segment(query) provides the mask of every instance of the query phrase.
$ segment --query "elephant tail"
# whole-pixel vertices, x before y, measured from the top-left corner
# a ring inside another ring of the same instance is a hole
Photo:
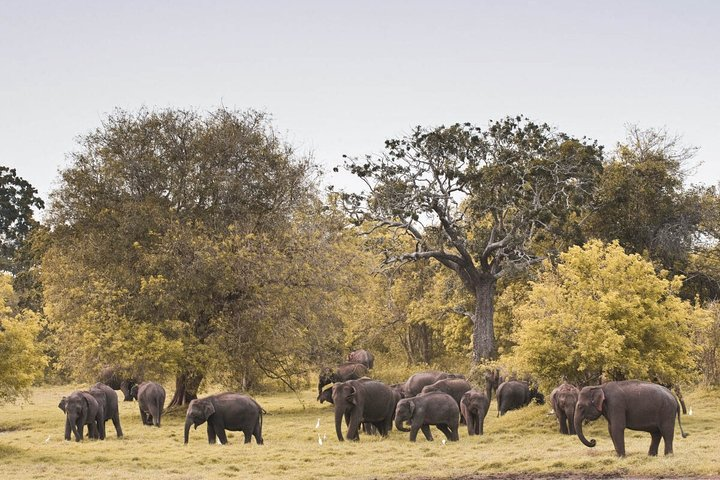
[[[682,438],[687,438],[689,435],[689,433],[685,433],[683,430],[681,420],[681,409],[678,401],[678,404],[676,410],[676,414],[681,433]]]

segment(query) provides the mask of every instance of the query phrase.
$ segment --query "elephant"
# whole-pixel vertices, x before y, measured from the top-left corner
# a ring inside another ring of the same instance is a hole
[[[118,401],[118,394],[110,387],[102,383],[97,383],[91,387],[89,391],[95,398],[102,407],[104,414],[103,424],[109,420],[112,420],[118,438],[123,437],[123,432],[120,423]],[[101,439],[104,439],[105,435],[105,427],[103,426]]]
[[[95,439],[100,438],[101,432],[104,439],[104,412],[93,395],[86,391],[75,391],[61,400],[58,406],[66,415],[65,432],[65,440],[71,440],[71,431],[75,436],[76,441],[79,442],[83,440],[83,434],[84,426],[88,425],[89,432],[88,437]]]
[[[323,391],[318,398],[318,400],[321,404],[325,402],[332,404],[334,403],[332,396],[332,387],[323,390]],[[378,430],[371,423],[362,421],[362,429],[364,433],[369,434],[377,434]],[[349,424],[350,418],[349,414],[345,416],[346,424]],[[366,379],[368,377],[363,377]]]
[[[657,456],[660,440],[664,439],[665,455],[673,453],[674,426],[676,416],[682,437],[686,439],[687,435],[683,430],[681,422],[679,402],[666,387],[652,383],[634,380],[608,382],[598,386],[587,386],[580,391],[574,417],[574,427],[581,442],[588,447],[593,447],[597,444],[593,438],[589,442],[583,434],[582,426],[583,420],[594,420],[603,415],[608,422],[608,429],[616,452],[619,457],[625,456],[624,429],[629,429],[651,433],[651,442],[648,455]]]
[[[451,378],[459,378],[464,379],[464,376],[457,374],[451,374],[446,372],[434,371],[429,371],[425,372],[421,372],[411,375],[405,383],[403,387],[403,394],[404,398],[408,398],[413,397],[421,393],[422,390],[425,386],[430,385],[440,380]]]
[[[119,373],[118,369],[111,367],[106,367],[102,369],[97,381],[104,384],[115,390],[121,390],[124,396],[124,401],[132,401],[133,399],[130,394],[130,391],[134,385],[138,383],[137,379],[131,377],[127,375],[123,375]]]
[[[512,380],[501,383],[496,393],[498,409],[498,417],[504,415],[507,411],[521,408],[528,405],[533,398],[537,403],[541,405],[545,403],[544,395],[538,391],[536,387],[530,385],[525,381],[520,381]]]
[[[365,365],[370,371],[373,367],[374,363],[374,355],[370,352],[366,350],[362,349],[357,349],[359,350],[354,350],[347,355],[347,362],[352,363],[359,363]]]
[[[242,431],[244,435],[244,443],[249,443],[254,435],[257,444],[262,446],[263,442],[262,432],[263,414],[267,412],[250,396],[238,393],[226,393],[213,395],[203,398],[191,400],[187,410],[184,432],[184,444],[188,443],[190,426],[194,425],[196,430],[202,423],[207,422],[208,443],[212,444],[216,443],[216,436],[223,445],[227,443],[226,429],[233,431]]]
[[[570,435],[575,435],[574,420],[575,407],[578,400],[579,390],[573,384],[563,383],[552,391],[550,395],[550,401],[553,410],[558,420],[561,434]]]
[[[488,412],[490,401],[486,394],[476,389],[472,389],[464,393],[460,402],[460,409],[461,415],[465,417],[469,436],[478,435],[483,435],[483,431],[484,419]]]
[[[153,382],[147,381],[133,387],[131,390],[131,396],[138,401],[141,419],[144,425],[160,427],[161,419],[165,401],[166,393],[164,388],[160,384]]]
[[[359,379],[336,383],[332,389],[332,398],[335,408],[335,424],[338,441],[344,441],[341,426],[341,422],[344,416],[347,424],[347,439],[353,441],[359,440],[358,430],[361,423],[368,423],[373,425],[381,436],[386,437],[392,426],[392,417],[395,406],[395,397],[392,390],[386,385],[378,381],[367,379]]]
[[[368,369],[366,366],[360,363],[343,363],[334,369],[327,367],[322,369],[319,375],[318,392],[318,396],[322,393],[322,389],[326,385],[338,382],[343,382],[349,380],[362,378],[367,375]]]
[[[506,377],[502,375],[499,369],[492,369],[494,370],[489,370],[484,373],[485,385],[485,393],[488,399],[491,400],[493,391],[497,392],[499,385],[506,381]]]
[[[325,402],[329,402],[329,403],[333,404],[332,393],[332,387],[326,389],[321,392],[317,399],[321,404]]]
[[[434,425],[443,432],[449,441],[459,441],[458,429],[459,423],[459,407],[451,396],[443,392],[437,391],[418,395],[414,397],[402,399],[397,403],[395,414],[395,426],[399,431],[410,432],[410,441],[415,443],[418,431],[422,431],[428,441],[434,441],[429,426]],[[411,426],[409,429],[403,426],[404,422],[409,422]]]

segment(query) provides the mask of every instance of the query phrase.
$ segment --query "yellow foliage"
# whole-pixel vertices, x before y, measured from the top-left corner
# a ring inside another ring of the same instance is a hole
[[[516,369],[532,374],[549,386],[565,379],[582,385],[605,379],[635,378],[672,383],[690,379],[695,374],[694,355],[696,348],[692,340],[692,333],[706,318],[705,312],[680,299],[676,294],[681,285],[680,277],[667,278],[664,271],[657,276],[651,264],[638,255],[628,255],[616,242],[608,245],[598,241],[591,241],[582,247],[574,247],[560,256],[560,263],[555,270],[548,265],[537,282],[533,282],[527,299],[512,310],[519,326],[515,338],[516,345],[507,359]]]

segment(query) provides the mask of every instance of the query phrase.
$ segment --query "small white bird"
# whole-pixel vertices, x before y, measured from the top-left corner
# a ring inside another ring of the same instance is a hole
[[[445,445],[446,444],[446,440],[444,439],[442,439],[442,445]]]
[[[49,442],[51,438],[50,434],[45,440],[44,444],[45,443],[49,443]]]
[[[318,418],[317,421],[315,428],[316,429],[318,429],[320,426],[320,418]]]
[[[688,411],[688,415],[692,416],[693,415],[693,411],[691,407]]]
[[[318,442],[321,447],[323,445],[323,441],[322,436],[321,438],[319,434],[318,437]]]

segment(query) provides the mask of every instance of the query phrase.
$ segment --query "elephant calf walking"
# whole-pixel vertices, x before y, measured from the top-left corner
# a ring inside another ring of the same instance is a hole
[[[576,435],[573,421],[574,419],[575,409],[579,394],[579,390],[573,385],[567,383],[563,383],[552,391],[550,395],[550,403],[559,423],[560,433],[567,435]]]
[[[434,425],[445,434],[449,441],[459,441],[458,427],[460,411],[456,402],[450,395],[442,392],[431,392],[400,400],[397,404],[395,415],[395,426],[399,431],[410,432],[410,442],[416,442],[417,434],[420,429],[428,441],[434,440],[428,426]],[[412,427],[408,428],[403,427],[403,422],[409,422]]]
[[[147,381],[133,387],[131,391],[131,397],[138,401],[141,419],[144,425],[154,425],[160,428],[161,416],[163,411],[166,395],[164,388],[158,383]]]
[[[465,393],[460,400],[460,408],[461,414],[465,417],[469,436],[476,435],[483,435],[484,419],[488,413],[490,401],[485,393],[473,389]]]
[[[265,412],[262,408],[254,399],[247,395],[236,393],[223,393],[191,401],[187,410],[184,434],[184,443],[188,444],[190,426],[194,424],[196,428],[207,421],[208,442],[213,445],[218,438],[222,444],[227,444],[227,437],[224,430],[243,431],[245,442],[249,444],[253,435],[258,445],[263,444],[262,429],[262,417]]]

